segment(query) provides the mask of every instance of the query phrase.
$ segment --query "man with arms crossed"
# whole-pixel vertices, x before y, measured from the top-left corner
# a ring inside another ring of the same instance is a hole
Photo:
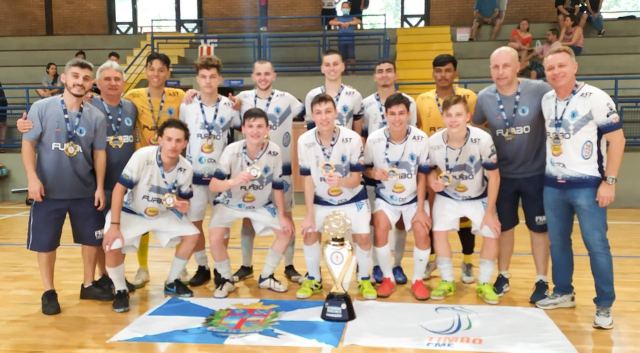
[[[93,106],[83,103],[83,98],[93,85],[93,66],[84,60],[73,59],[67,63],[61,80],[65,87],[62,95],[50,97],[36,102],[29,111],[28,118],[33,124],[33,129],[23,135],[22,148],[22,159],[27,177],[29,198],[34,200],[30,214],[27,248],[38,253],[37,257],[42,281],[45,291],[42,296],[42,312],[47,315],[57,314],[61,311],[54,285],[56,250],[59,245],[63,226],[67,213],[70,218],[75,242],[81,244],[84,278],[80,293],[81,299],[111,300],[113,294],[93,284],[97,252],[102,242],[102,210],[105,204],[104,183],[106,164],[106,122],[102,113]]]
[[[517,50],[509,47],[502,47],[495,50],[490,57],[490,71],[494,84],[480,91],[473,119],[474,124],[487,125],[494,141],[498,154],[501,180],[497,203],[498,213],[502,227],[502,232],[499,238],[498,276],[494,285],[497,294],[501,296],[509,290],[509,267],[514,247],[514,228],[519,224],[518,213],[519,202],[522,203],[526,224],[531,236],[531,245],[536,272],[535,285],[529,300],[532,304],[544,298],[548,287],[547,273],[549,257],[549,243],[542,195],[545,157],[544,146],[544,119],[541,108],[541,97],[551,89],[546,83],[517,77],[519,67]]]
[[[554,286],[553,294],[535,304],[541,309],[575,307],[575,295],[572,283],[574,265],[571,237],[574,215],[577,215],[583,240],[588,252],[595,285],[596,296],[593,300],[596,306],[593,328],[608,329],[614,328],[611,310],[615,297],[612,257],[607,235],[607,207],[615,199],[615,184],[624,153],[625,141],[622,128],[622,122],[610,97],[603,91],[588,84],[575,81],[578,67],[573,51],[566,46],[549,51],[544,60],[545,72],[553,91],[548,92],[541,101],[546,123],[546,163],[544,200],[551,242],[552,271]]]

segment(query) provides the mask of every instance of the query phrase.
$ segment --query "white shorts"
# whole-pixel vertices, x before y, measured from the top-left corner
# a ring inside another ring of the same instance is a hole
[[[129,213],[122,211],[120,217],[120,230],[124,239],[124,246],[116,243],[112,245],[111,249],[123,248],[123,252],[136,252],[142,235],[148,232],[153,232],[154,236],[163,247],[170,247],[179,244],[181,236],[199,235],[199,231],[186,216],[179,218],[171,211],[164,212],[152,219],[149,219],[139,215]],[[109,230],[111,223],[111,211],[109,211],[106,217],[105,224],[105,233]]]
[[[400,218],[402,216],[403,221],[405,229],[407,232],[411,230],[412,226],[412,220],[415,215],[417,208],[417,202],[399,206],[390,204],[383,199],[379,198],[376,198],[375,203],[374,213],[379,211],[383,211],[389,220],[393,228],[394,226]],[[428,202],[425,202],[424,209],[427,214],[429,214]]]
[[[193,184],[193,196],[190,200],[190,205],[189,210],[187,214],[189,219],[193,222],[198,221],[203,221],[206,212],[207,205],[212,205],[214,200],[215,196],[213,192],[209,191],[208,185],[199,185]]]
[[[257,235],[267,235],[272,234],[274,229],[280,229],[281,227],[277,215],[277,208],[272,204],[257,209],[247,210],[240,210],[232,208],[222,204],[214,205],[212,217],[209,224],[209,228],[219,227],[224,228],[230,228],[234,221],[246,218],[250,220],[254,230]]]
[[[456,200],[437,194],[436,193],[433,209],[433,231],[446,231],[459,230],[460,220],[461,217],[466,217],[470,219],[472,224],[472,232],[475,234],[493,238],[498,237],[486,226],[480,229],[485,214],[486,206],[486,198],[475,200],[468,200],[462,201]]]
[[[322,232],[323,224],[325,218],[334,211],[342,211],[351,222],[351,228],[352,234],[370,234],[370,226],[371,214],[368,200],[363,200],[343,205],[335,206],[314,205],[315,217],[316,231]]]

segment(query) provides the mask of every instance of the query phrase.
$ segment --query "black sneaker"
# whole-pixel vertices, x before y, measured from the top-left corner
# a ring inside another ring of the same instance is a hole
[[[177,279],[170,283],[165,283],[164,290],[164,294],[167,295],[177,297],[193,297],[193,292],[185,285],[178,279]]]
[[[219,272],[214,268],[213,270],[214,284],[216,287],[221,283],[222,283],[223,278]]]
[[[548,290],[549,288],[548,283],[540,279],[535,284],[533,293],[531,294],[529,302],[532,304],[534,304],[539,301],[546,298],[548,294]]]
[[[42,295],[41,299],[42,309],[42,313],[46,315],[55,315],[60,313],[61,309],[58,300],[56,291],[53,289],[45,291]]]
[[[107,274],[103,274],[98,280],[94,282],[94,285],[97,285],[103,289],[106,289],[110,291],[114,291],[115,289],[112,281],[108,276]],[[125,278],[126,285],[129,292],[130,293],[136,292],[135,291],[135,286],[127,280]]]
[[[120,313],[126,312],[129,311],[129,292],[124,290],[121,290],[116,292],[115,297],[113,301],[112,306],[113,311]]]
[[[191,286],[199,286],[204,284],[210,281],[211,279],[211,271],[205,266],[198,266],[197,270],[193,277],[190,279],[188,284]]]
[[[242,266],[232,275],[231,280],[231,282],[238,282],[248,278],[252,277],[253,273],[253,266]]]
[[[284,274],[287,279],[292,282],[300,283],[303,281],[303,277],[295,268],[293,264],[285,266]]]
[[[499,296],[503,296],[504,294],[510,290],[509,281],[510,280],[501,274],[499,274],[493,286],[494,286],[495,293]]]
[[[95,280],[89,287],[85,287],[84,284],[81,284],[80,295],[80,299],[89,300],[111,301],[115,298],[111,290],[112,289],[106,289],[96,284]]]

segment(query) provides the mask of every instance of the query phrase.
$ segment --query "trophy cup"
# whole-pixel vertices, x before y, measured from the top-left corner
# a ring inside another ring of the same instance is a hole
[[[345,278],[347,283],[350,279],[350,274],[353,270],[355,264],[355,260],[353,256],[351,243],[344,239],[351,230],[351,222],[346,217],[344,213],[339,211],[334,211],[325,218],[323,226],[323,233],[330,238],[325,244],[324,249],[324,258],[333,280],[333,286],[324,303],[321,315],[322,319],[328,321],[345,322],[355,319],[355,314],[352,301],[344,286]]]

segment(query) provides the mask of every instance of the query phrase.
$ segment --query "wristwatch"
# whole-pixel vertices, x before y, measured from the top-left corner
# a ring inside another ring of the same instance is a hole
[[[606,183],[610,185],[615,185],[617,182],[617,178],[614,176],[606,176],[604,180],[605,182]]]

